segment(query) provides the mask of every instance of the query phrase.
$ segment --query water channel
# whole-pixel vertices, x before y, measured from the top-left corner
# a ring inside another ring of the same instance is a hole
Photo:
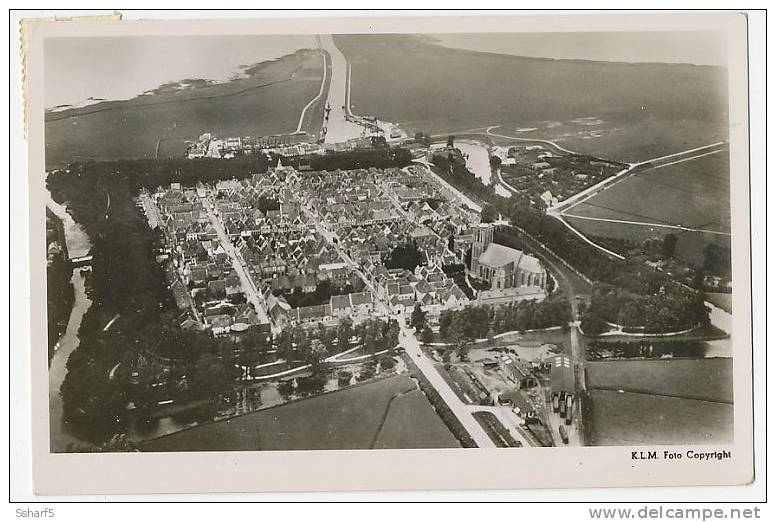
[[[511,192],[507,189],[493,177],[493,172],[490,165],[490,161],[488,149],[486,145],[480,142],[468,141],[455,141],[455,147],[459,149],[465,157],[467,169],[471,172],[486,185],[493,185],[497,194],[504,197],[511,197]],[[432,149],[444,148],[445,144],[432,145]]]
[[[79,439],[73,434],[64,420],[62,399],[60,393],[60,389],[67,372],[66,364],[70,355],[79,345],[78,333],[83,316],[90,306],[91,302],[85,291],[85,279],[77,267],[72,273],[71,280],[74,290],[74,300],[72,310],[66,330],[58,342],[49,367],[49,413],[50,447],[52,452],[66,452],[69,445],[83,445],[87,443]],[[46,206],[63,222],[66,242],[68,253],[71,258],[78,257],[88,254],[91,248],[91,243],[88,236],[81,226],[75,222],[67,212],[65,206],[56,203],[49,194]]]

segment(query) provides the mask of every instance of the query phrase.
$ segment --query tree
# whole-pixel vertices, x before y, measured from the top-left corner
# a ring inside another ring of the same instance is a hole
[[[716,275],[729,277],[731,273],[731,251],[729,247],[723,247],[709,242],[704,248],[704,256],[703,269],[709,273]]]
[[[662,255],[667,258],[673,257],[674,255],[676,246],[678,241],[678,237],[672,233],[667,233],[663,239],[662,250]]]
[[[399,340],[400,327],[398,322],[394,319],[390,319],[384,329],[384,338],[385,344],[384,349],[392,350],[398,344]]]
[[[608,330],[608,325],[600,318],[596,315],[588,313],[583,318],[580,327],[586,335],[597,336]]]
[[[434,336],[433,337],[433,332],[430,327],[427,324],[423,329],[421,335],[421,341],[425,344],[429,344],[434,341],[433,340]]]
[[[231,375],[227,369],[224,361],[212,355],[204,355],[195,363],[188,374],[187,379],[190,384],[191,389],[197,394],[204,397],[212,397],[217,393],[224,389],[230,380]]]
[[[350,318],[347,317],[340,320],[337,329],[337,349],[341,352],[347,350],[349,347],[349,340],[353,333],[353,324]]]
[[[426,324],[426,312],[423,311],[420,304],[416,303],[411,315],[410,322],[416,332],[420,332]]]
[[[447,330],[447,334],[446,341],[452,345],[454,351],[461,361],[466,361],[468,358],[468,353],[472,339],[466,331],[465,325],[460,321],[456,321],[451,324]]]
[[[483,207],[481,213],[481,223],[491,223],[495,221],[498,213],[493,205],[487,202]]]
[[[305,362],[311,365],[314,373],[320,373],[326,369],[325,359],[329,354],[322,342],[316,339],[311,342],[309,350],[305,357]]]
[[[284,329],[279,334],[276,340],[277,348],[279,357],[287,361],[292,360],[294,355],[293,340],[291,333],[288,329]]]
[[[456,354],[461,362],[468,362],[469,358],[469,352],[471,347],[469,342],[465,337],[456,343]]]
[[[447,148],[454,148],[454,144],[455,136],[453,135],[449,135],[447,138]]]
[[[386,264],[386,268],[401,268],[413,271],[421,263],[421,255],[414,240],[409,240],[403,244],[397,245],[391,252]]]

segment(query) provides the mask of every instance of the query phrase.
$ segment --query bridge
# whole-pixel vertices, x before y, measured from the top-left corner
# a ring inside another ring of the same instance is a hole
[[[92,255],[86,255],[69,259],[70,264],[74,268],[82,267],[91,265],[93,257]]]

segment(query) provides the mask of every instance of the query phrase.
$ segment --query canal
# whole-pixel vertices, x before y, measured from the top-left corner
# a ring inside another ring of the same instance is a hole
[[[512,193],[498,182],[497,178],[494,177],[490,162],[488,148],[484,143],[470,140],[461,140],[455,142],[455,147],[459,149],[464,156],[468,170],[471,172],[486,185],[493,185],[497,194],[503,197],[511,197]],[[444,148],[445,144],[433,145],[431,149]]]
[[[86,294],[85,281],[80,271],[77,267],[72,273],[71,280],[74,290],[74,301],[66,331],[57,343],[49,368],[49,412],[50,446],[51,452],[66,452],[69,445],[87,445],[88,443],[79,439],[72,433],[64,419],[62,399],[60,393],[61,386],[67,373],[67,361],[70,355],[79,345],[78,333],[82,319],[92,302]],[[65,206],[56,203],[49,194],[46,206],[63,222],[68,253],[70,257],[78,257],[88,254],[91,248],[91,243],[88,236],[81,226],[75,222],[67,212]]]

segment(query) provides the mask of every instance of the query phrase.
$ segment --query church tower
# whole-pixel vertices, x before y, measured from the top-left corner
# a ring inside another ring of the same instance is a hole
[[[472,247],[472,253],[470,266],[470,270],[477,276],[477,265],[479,257],[485,250],[489,244],[493,242],[493,238],[494,228],[492,224],[483,224],[481,223],[474,228],[474,237]]]

